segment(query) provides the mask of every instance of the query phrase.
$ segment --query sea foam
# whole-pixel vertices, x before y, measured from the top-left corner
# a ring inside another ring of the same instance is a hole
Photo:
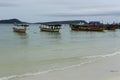
[[[117,55],[119,55],[120,53],[120,51],[116,51],[118,52],[115,52],[111,54],[102,55],[90,56],[85,57],[87,58],[102,58],[111,57]]]

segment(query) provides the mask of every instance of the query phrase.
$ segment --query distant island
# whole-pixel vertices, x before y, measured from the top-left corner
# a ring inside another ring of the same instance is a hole
[[[84,20],[67,20],[65,21],[57,21],[47,22],[43,22],[33,23],[36,24],[72,24],[70,23],[75,24],[82,22],[87,22]],[[18,19],[8,19],[4,20],[0,20],[0,24],[14,24],[15,23],[20,24],[24,23],[28,23],[30,22],[25,22],[21,21]]]
[[[32,23],[20,21],[19,19],[7,19],[5,20],[0,20],[0,24],[39,24],[50,25],[54,25],[58,24],[56,25],[61,24],[76,24],[83,23],[87,24],[89,23],[84,20],[70,20],[62,21],[58,21],[44,22],[40,22]],[[107,27],[110,27],[114,25],[116,28],[120,28],[120,23],[111,23],[113,24],[107,23],[108,24],[100,23]],[[99,22],[98,20],[97,22]]]
[[[19,24],[26,23],[28,22],[23,22],[17,19],[9,19],[5,20],[0,20],[0,24],[12,24],[16,23]]]
[[[81,22],[84,23],[88,23],[84,20],[69,20],[65,21],[55,21],[49,22],[37,23],[38,24],[77,24]]]
[[[23,23],[32,24],[79,24],[80,22],[83,23],[88,23],[84,20],[71,20],[61,21],[57,21],[45,22],[41,22],[31,23],[22,21],[18,19],[8,19],[4,20],[0,20],[0,24],[15,24],[13,23],[20,24],[25,24]],[[120,23],[113,23],[115,24],[120,26]],[[109,23],[107,24],[103,24],[105,25],[109,25]]]

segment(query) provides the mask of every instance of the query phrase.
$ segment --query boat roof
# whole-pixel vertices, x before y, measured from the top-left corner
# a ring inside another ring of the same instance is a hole
[[[59,24],[50,24],[47,26],[62,26]]]
[[[100,21],[90,21],[89,24],[100,24]]]
[[[88,23],[86,21],[82,20],[80,21],[78,22],[80,23],[72,23],[72,25],[87,25]]]
[[[20,26],[27,27],[30,25],[26,24],[15,24],[16,26]]]
[[[61,24],[43,24],[41,25],[52,26],[61,26]]]

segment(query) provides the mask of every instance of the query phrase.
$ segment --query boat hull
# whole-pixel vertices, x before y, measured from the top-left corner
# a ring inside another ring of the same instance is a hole
[[[41,31],[52,32],[59,32],[59,29],[51,29],[47,28],[49,29],[45,28],[40,28]]]
[[[16,32],[22,33],[26,33],[26,29],[22,29],[14,28],[13,26],[13,31]]]
[[[81,26],[76,25],[78,26],[70,25],[71,29],[71,30],[80,31],[102,31],[106,29],[104,27],[100,27],[96,26],[98,27],[90,26],[83,26],[79,25]]]
[[[116,25],[109,24],[107,25],[106,25],[105,29],[108,30],[115,30],[116,29]]]

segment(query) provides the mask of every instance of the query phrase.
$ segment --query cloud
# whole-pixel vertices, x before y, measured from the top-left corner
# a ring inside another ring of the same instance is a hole
[[[79,6],[75,6],[71,8],[72,7],[68,8],[64,8],[57,10],[55,11],[57,12],[49,12],[48,16],[55,17],[74,17],[89,16],[120,16],[120,6],[117,5],[115,6],[106,5],[106,8],[105,5],[103,5],[99,6],[101,5],[96,6],[98,5],[94,5],[92,6],[85,6],[87,7]],[[48,14],[44,15],[47,16],[47,15]]]
[[[0,7],[12,7],[19,6],[17,4],[13,3],[0,3]]]
[[[98,13],[94,13],[82,14],[53,14],[47,16],[56,17],[75,17],[88,16],[120,16],[120,11],[115,11],[117,12],[108,12]]]

